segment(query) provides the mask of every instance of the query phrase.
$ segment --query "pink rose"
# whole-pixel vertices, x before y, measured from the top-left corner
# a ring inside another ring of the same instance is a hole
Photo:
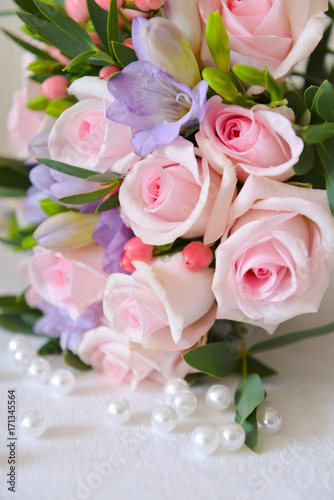
[[[251,110],[238,106],[229,106],[222,103],[220,96],[214,96],[208,102],[205,116],[200,125],[200,131],[195,137],[205,157],[215,169],[215,157],[220,155],[223,159],[227,157],[231,160],[235,167],[238,180],[245,181],[249,174],[268,177],[276,180],[283,181],[294,175],[293,167],[298,161],[304,146],[302,139],[295,134],[290,121],[294,119],[293,111],[285,106],[272,110],[266,106],[260,105],[254,106]]]
[[[138,237],[145,243],[155,245],[161,245],[173,242],[177,237],[191,238],[206,235],[205,242],[209,239],[210,244],[221,236],[222,230],[212,226],[214,221],[209,221],[213,211],[218,210],[221,218],[216,224],[223,224],[235,189],[235,179],[232,174],[232,181],[222,183],[222,179],[208,164],[194,144],[179,136],[171,145],[157,148],[154,152],[134,165],[131,171],[126,177],[120,188],[120,203],[123,216],[126,222]]]
[[[190,371],[190,367],[183,361],[182,357],[183,351],[163,351],[143,349],[140,345],[132,343],[127,343],[116,334],[113,330],[106,326],[101,326],[86,332],[85,333],[78,347],[78,355],[85,363],[91,365],[95,370],[100,371],[115,383],[130,383],[133,388],[137,387],[138,383],[148,377],[156,380],[161,373],[161,378],[165,380],[172,377],[183,377]]]
[[[130,276],[123,274],[113,274],[109,276],[104,298],[104,313],[116,333],[129,341],[140,343],[144,349],[173,350],[187,349],[194,345],[201,337],[205,335],[214,322],[215,312],[215,300],[211,288],[213,270],[209,268],[196,272],[188,270],[183,263],[182,252],[166,258],[155,258],[150,265],[137,261],[132,261],[137,270]]]
[[[334,221],[330,212],[325,191],[301,188],[262,178],[250,176],[232,206],[228,230],[216,252],[216,269],[213,282],[213,290],[218,303],[217,317],[250,323],[263,327],[271,334],[281,322],[304,313],[317,311],[329,280],[329,272],[334,262]]]
[[[296,63],[307,58],[312,52],[323,36],[323,27],[320,19],[324,17],[323,12],[328,9],[328,0],[322,0],[199,0],[199,7],[202,18],[205,24],[210,13],[217,10],[221,13],[230,41],[231,57],[231,65],[238,64],[244,64],[262,69],[265,65],[276,79],[289,74]],[[212,66],[213,62],[211,58],[205,40],[202,54],[204,66]]]
[[[75,320],[84,312],[89,305],[102,300],[107,279],[106,275],[102,270],[102,261],[104,254],[104,249],[94,243],[83,248],[58,252],[51,251],[38,246],[34,248],[34,255],[29,264],[29,273],[30,283],[33,288],[40,296],[44,300],[53,305],[67,309],[72,319]]]
[[[134,154],[130,141],[132,136],[131,131],[128,127],[111,121],[105,117],[105,112],[111,103],[113,99],[107,88],[107,82],[96,77],[85,76],[73,82],[68,89],[68,93],[74,95],[79,101],[61,114],[55,123],[51,131],[48,142],[50,158],[84,168],[96,170],[100,172],[114,171],[119,172],[126,172],[139,158]]]

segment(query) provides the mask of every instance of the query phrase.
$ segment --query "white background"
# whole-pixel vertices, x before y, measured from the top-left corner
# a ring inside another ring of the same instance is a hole
[[[333,366],[334,334],[263,354],[258,358],[277,370],[281,375],[266,381],[265,388],[268,394],[266,404],[278,408],[283,416],[283,427],[277,435],[260,439],[260,455],[255,455],[245,447],[234,453],[227,453],[220,449],[211,457],[201,458],[192,453],[190,442],[191,431],[199,424],[210,423],[218,428],[223,422],[234,419],[234,406],[222,414],[217,414],[207,409],[204,403],[205,386],[195,387],[199,405],[194,415],[181,421],[175,431],[168,435],[159,435],[151,430],[150,413],[158,402],[162,401],[162,388],[150,383],[142,385],[135,394],[122,387],[113,388],[108,381],[95,374],[88,373],[77,376],[77,386],[71,395],[57,399],[50,395],[46,386],[39,387],[28,385],[12,363],[6,347],[10,336],[4,332],[0,337],[0,498],[26,500],[69,500],[73,499],[114,500],[169,500],[173,499],[202,500],[325,500],[334,500],[334,402],[333,393],[334,371]],[[7,491],[6,476],[8,471],[6,442],[7,434],[7,390],[16,388],[17,414],[19,419],[26,410],[39,409],[47,415],[48,429],[40,439],[30,440],[18,434],[17,449],[17,490],[14,494]],[[1,115],[0,152],[6,153],[5,140],[6,118],[13,90],[19,88],[20,72],[20,50],[0,34],[1,48]],[[296,318],[281,327],[277,333],[284,333],[310,327],[334,320],[333,300],[334,284],[333,280],[318,314]],[[109,397],[117,392],[130,398],[133,416],[129,423],[121,427],[114,427],[106,420],[105,407]],[[21,291],[21,284],[15,274],[15,264],[19,256],[0,248],[0,294]],[[12,30],[18,25],[13,18],[1,18],[0,23]],[[234,390],[238,382],[238,377],[228,377],[224,383]],[[12,3],[8,0],[1,0],[1,9],[8,8]],[[254,334],[254,342],[266,337],[264,334]],[[53,368],[60,366],[60,360],[52,359]]]

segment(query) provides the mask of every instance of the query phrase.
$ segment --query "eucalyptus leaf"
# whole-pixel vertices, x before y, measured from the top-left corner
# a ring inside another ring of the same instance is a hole
[[[327,196],[328,200],[332,215],[333,215],[334,218],[334,187],[329,178],[329,176],[326,176],[326,184]]]
[[[284,93],[284,97],[288,100],[288,106],[293,110],[295,115],[296,123],[299,123],[302,116],[305,111],[305,104],[299,92],[297,92],[293,90],[288,90],[288,91]]]
[[[235,396],[236,414],[235,421],[241,425],[251,414],[257,407],[265,398],[266,396],[262,383],[260,376],[257,374],[250,374],[240,382],[236,389]]]
[[[313,106],[314,99],[319,89],[319,87],[315,86],[312,85],[305,90],[304,95],[304,100],[306,107],[310,110],[312,110]]]
[[[334,122],[326,122],[326,123],[314,125],[309,125],[306,129],[301,131],[299,135],[301,136],[304,141],[310,144],[315,144],[321,142],[334,136]]]
[[[293,166],[293,169],[296,175],[303,175],[310,171],[312,167],[313,167],[315,154],[313,146],[305,144],[302,152],[297,163]]]
[[[64,163],[49,159],[43,158],[38,158],[36,160],[50,168],[65,174],[79,178],[86,179],[87,177],[97,174],[93,170],[85,169]]]
[[[325,121],[334,122],[334,91],[329,89],[324,89],[320,91],[320,88],[315,97],[314,102],[314,106],[317,112]]]
[[[254,358],[250,356],[247,356],[247,370],[248,374],[257,374],[262,378],[270,377],[275,376],[278,374],[275,370],[265,364]],[[241,365],[240,368],[239,373],[243,374],[242,373]]]
[[[79,194],[63,197],[58,200],[59,201],[66,204],[78,205],[87,204],[97,201],[101,199],[105,196],[110,193],[113,188],[109,186],[95,191]]]
[[[252,413],[248,416],[242,424],[242,426],[245,431],[246,436],[245,443],[254,453],[259,453],[258,435],[257,412],[257,408],[255,408]]]
[[[222,378],[228,375],[234,371],[238,364],[240,354],[235,351],[232,345],[225,342],[221,342],[217,343],[209,344],[192,349],[184,354],[183,357],[187,364],[199,371],[217,378]]]
[[[317,150],[318,154],[323,166],[326,173],[326,179],[327,177],[334,187],[334,146],[333,141],[326,141],[323,143],[321,142],[317,144]]]

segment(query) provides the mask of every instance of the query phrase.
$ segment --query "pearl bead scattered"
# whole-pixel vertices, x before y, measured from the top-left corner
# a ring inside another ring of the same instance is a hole
[[[238,424],[234,422],[229,423],[225,424],[221,427],[221,439],[222,445],[226,450],[235,451],[239,449],[243,446],[246,437],[244,429]]]
[[[17,335],[9,341],[8,346],[9,351],[13,354],[17,351],[23,347],[29,347],[30,345],[27,339],[22,335]]]
[[[33,360],[36,356],[36,353],[30,345],[29,344],[25,346],[23,346],[23,345],[14,352],[14,359],[16,363],[19,367],[26,368],[31,364]]]
[[[120,425],[126,423],[129,419],[131,415],[130,406],[129,402],[126,398],[118,396],[119,397],[114,397],[109,400],[107,407],[107,414],[110,421],[115,424]]]
[[[173,430],[176,426],[178,422],[178,417],[175,409],[171,406],[164,404],[159,406],[154,409],[151,415],[151,419],[153,427],[157,430],[161,432],[169,432]]]
[[[206,393],[206,401],[210,409],[217,411],[223,411],[228,408],[231,402],[231,395],[230,391],[226,386],[219,384],[215,384],[208,389]]]
[[[24,435],[29,437],[36,438],[42,435],[45,431],[47,426],[46,419],[45,415],[38,411],[32,411],[32,410],[25,413],[21,421],[21,430]]]
[[[215,429],[211,426],[207,425],[203,425],[196,428],[193,432],[191,437],[191,441],[193,450],[201,454],[206,456],[210,455],[216,451],[219,445],[219,438],[218,434]]]
[[[258,428],[261,433],[266,435],[270,435],[274,434],[279,431],[282,425],[282,416],[279,411],[274,408],[270,407],[265,407],[258,410],[257,415],[258,424]]]
[[[178,378],[173,378],[168,381],[167,382],[164,387],[164,395],[167,402],[168,403],[170,403],[171,398],[177,391],[182,390],[189,390],[189,385],[184,379]]]
[[[197,404],[197,400],[195,396],[191,391],[187,390],[177,390],[170,398],[171,406],[177,411],[178,416],[185,417],[190,415],[196,410]]]
[[[49,362],[43,358],[39,357],[35,357],[32,361],[30,365],[28,366],[26,374],[27,380],[30,382],[38,384],[43,384],[47,383],[50,375],[51,369]]]
[[[68,370],[64,369],[55,370],[51,375],[49,379],[49,385],[53,392],[58,395],[64,396],[69,394],[73,389],[75,385],[75,378],[72,372]]]

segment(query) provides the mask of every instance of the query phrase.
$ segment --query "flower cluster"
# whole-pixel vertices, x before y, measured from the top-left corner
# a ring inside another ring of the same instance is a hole
[[[272,333],[280,323],[302,313],[317,311],[329,280],[329,273],[334,264],[333,177],[333,112],[326,104],[334,99],[334,90],[329,82],[307,89],[303,98],[290,75],[296,64],[310,56],[322,37],[327,0],[138,0],[130,1],[65,0],[64,8],[52,0],[31,2],[32,13],[44,19],[44,23],[34,23],[34,16],[20,12],[32,39],[16,39],[34,54],[27,62],[24,90],[17,94],[9,120],[11,137],[19,158],[28,159],[16,173],[26,194],[16,211],[15,245],[30,251],[21,269],[27,283],[26,302],[32,308],[37,308],[44,314],[35,324],[34,331],[59,338],[62,351],[70,350],[86,364],[103,372],[115,382],[130,382],[135,386],[146,377],[184,376],[198,366],[186,363],[187,351],[213,341],[207,334],[217,319],[257,325]]]

